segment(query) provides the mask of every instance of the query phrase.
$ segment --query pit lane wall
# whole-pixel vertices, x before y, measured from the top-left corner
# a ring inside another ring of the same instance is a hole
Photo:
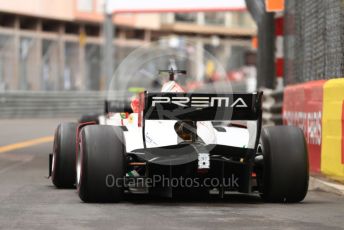
[[[283,110],[283,123],[287,125],[299,126],[304,132],[308,147],[310,168],[310,172],[321,173],[338,180],[344,181],[344,91],[344,78],[338,79],[322,80],[287,86],[284,91]]]

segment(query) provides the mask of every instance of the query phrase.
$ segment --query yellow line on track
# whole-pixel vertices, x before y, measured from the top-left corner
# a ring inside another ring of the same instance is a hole
[[[3,153],[11,151],[25,148],[41,144],[49,142],[52,142],[54,138],[54,136],[45,136],[47,137],[43,137],[30,140],[16,143],[3,146],[0,146],[0,153]]]

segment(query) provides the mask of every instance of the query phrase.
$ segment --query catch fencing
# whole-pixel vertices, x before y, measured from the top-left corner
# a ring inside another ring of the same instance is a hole
[[[285,9],[284,24],[285,31],[284,38],[285,84],[287,85],[325,79],[340,78],[344,76],[344,0],[287,0]]]

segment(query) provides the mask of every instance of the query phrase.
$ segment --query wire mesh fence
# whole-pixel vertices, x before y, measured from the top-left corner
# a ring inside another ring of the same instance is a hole
[[[284,43],[285,57],[285,82],[287,85],[315,80],[344,77],[344,0],[287,0],[286,5],[284,25],[285,31]]]

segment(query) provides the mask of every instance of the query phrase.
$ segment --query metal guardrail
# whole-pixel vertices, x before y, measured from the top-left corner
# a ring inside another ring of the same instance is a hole
[[[282,117],[283,97],[283,90],[278,90],[264,89],[263,103],[262,108],[263,106],[263,124],[266,125],[282,125],[283,122]]]
[[[100,113],[104,111],[104,101],[106,97],[106,92],[101,92],[91,91],[81,92],[77,91],[73,92],[33,92],[12,91],[8,92],[0,92],[0,118],[14,118],[37,117],[77,117],[83,114]]]

